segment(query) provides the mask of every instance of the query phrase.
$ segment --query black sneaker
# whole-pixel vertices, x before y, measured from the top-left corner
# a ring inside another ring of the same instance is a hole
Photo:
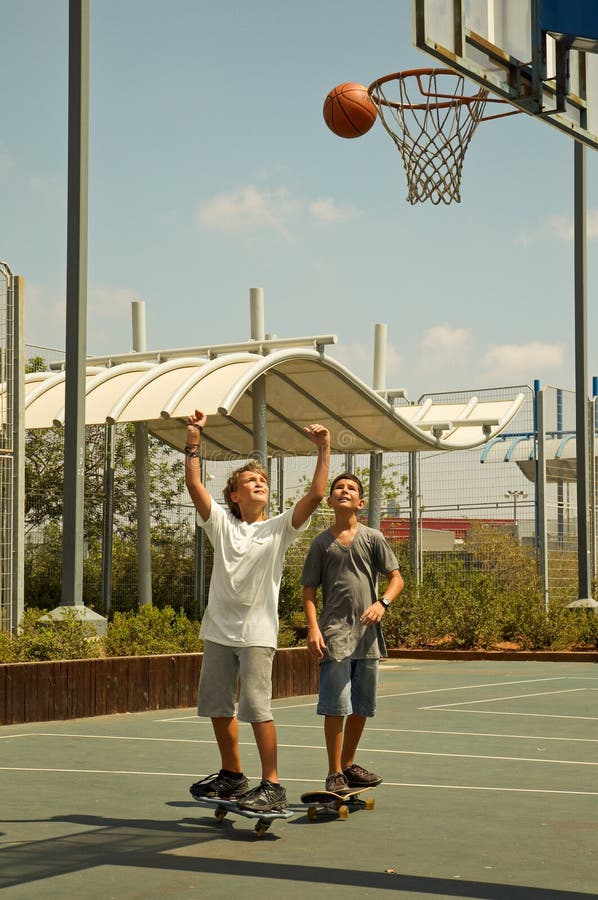
[[[371,772],[356,764],[353,764],[344,769],[343,774],[350,788],[374,787],[382,783],[383,779],[375,773]]]
[[[284,788],[267,780],[263,780],[259,786],[251,790],[240,799],[237,805],[242,809],[257,812],[282,812],[286,809],[287,803],[286,792]]]
[[[331,792],[338,794],[346,794],[350,789],[349,785],[345,776],[342,772],[336,772],[327,776],[325,784],[325,790]]]
[[[234,777],[226,774],[221,771],[217,774],[211,775],[193,784],[189,789],[192,796],[198,800],[209,798],[235,799],[248,792],[249,788],[249,782],[244,776],[238,777]]]

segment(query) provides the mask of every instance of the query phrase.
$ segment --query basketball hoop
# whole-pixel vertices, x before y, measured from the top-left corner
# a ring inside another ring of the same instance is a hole
[[[412,204],[430,199],[433,204],[460,202],[460,184],[465,153],[479,122],[487,118],[484,114],[487,102],[503,102],[489,100],[487,91],[480,87],[476,94],[465,95],[465,78],[451,69],[420,69],[394,73],[378,79],[369,86],[368,92],[377,109],[382,124],[393,139],[401,154],[408,181],[407,199]]]

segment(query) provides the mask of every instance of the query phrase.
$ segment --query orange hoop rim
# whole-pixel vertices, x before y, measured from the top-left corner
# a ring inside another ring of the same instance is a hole
[[[423,77],[428,76],[445,75],[460,79],[464,82],[464,76],[450,68],[425,68],[419,69],[399,71],[382,77],[371,83],[367,90],[371,98],[376,89],[393,80],[402,81],[412,77],[416,80],[421,96],[428,98],[426,102],[418,103],[390,101],[384,96],[377,97],[375,102],[392,108],[417,110],[430,109],[440,109],[447,108],[457,105],[469,105],[486,98],[488,91],[481,86],[475,95],[463,95],[447,94],[426,90],[422,82]],[[430,102],[430,98],[436,98],[436,102]]]
[[[508,111],[491,115],[484,115],[480,117],[480,121],[487,121],[498,118],[519,114],[522,110],[512,107],[508,100],[488,95],[488,90],[481,85],[477,93],[459,96],[454,94],[445,94],[438,92],[430,92],[424,88],[421,79],[426,76],[447,75],[465,81],[465,76],[451,68],[422,68],[395,72],[379,78],[372,82],[367,89],[370,99],[376,104],[399,110],[407,109],[412,111],[435,109],[446,109],[457,106],[472,105],[479,102],[501,105],[511,107]],[[403,81],[411,77],[417,81],[419,92],[427,100],[421,103],[401,102],[389,100],[382,94],[375,94],[377,88],[393,80]],[[430,102],[430,98],[437,98],[437,102]]]

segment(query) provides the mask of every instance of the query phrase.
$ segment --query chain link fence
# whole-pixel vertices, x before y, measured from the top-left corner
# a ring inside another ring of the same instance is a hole
[[[12,562],[13,540],[13,513],[12,509],[14,460],[13,451],[13,406],[11,402],[14,387],[13,380],[11,327],[12,323],[12,278],[9,268],[0,263],[0,381],[4,387],[0,397],[0,413],[3,426],[0,430],[0,629],[11,630],[13,623],[13,571]]]

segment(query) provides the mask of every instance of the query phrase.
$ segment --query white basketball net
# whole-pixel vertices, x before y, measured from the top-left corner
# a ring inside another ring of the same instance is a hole
[[[373,83],[369,88],[370,96],[377,108],[381,122],[394,141],[401,154],[408,181],[407,199],[412,204],[428,200],[435,204],[461,202],[460,185],[465,153],[477,126],[483,117],[488,94],[482,87],[475,95],[465,96],[465,77],[448,70],[436,69],[397,73]]]

